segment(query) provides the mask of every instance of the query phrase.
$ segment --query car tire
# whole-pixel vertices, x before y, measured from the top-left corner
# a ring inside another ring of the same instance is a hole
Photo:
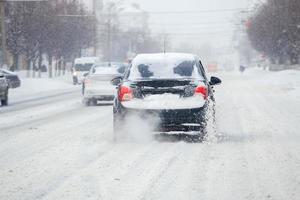
[[[73,85],[77,85],[78,83],[78,79],[74,77],[73,78]]]
[[[90,106],[96,106],[97,104],[97,99],[91,99],[90,102]]]
[[[95,99],[84,99],[83,101],[86,106],[96,106],[97,104],[97,100]]]
[[[91,100],[89,99],[84,99],[83,102],[85,106],[91,106]]]
[[[85,91],[85,84],[82,84],[82,95],[84,95]]]
[[[8,91],[7,89],[5,96],[5,98],[1,100],[1,105],[3,106],[7,106],[8,104]]]
[[[118,142],[120,140],[120,136],[122,128],[122,125],[121,120],[118,116],[117,117],[115,113],[113,116],[113,142]]]
[[[197,134],[195,135],[192,135],[187,138],[188,142],[195,143],[202,143],[204,141],[205,137],[206,133],[205,135],[202,131]]]

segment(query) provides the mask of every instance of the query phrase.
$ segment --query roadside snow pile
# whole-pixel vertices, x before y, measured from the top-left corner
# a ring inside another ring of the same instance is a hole
[[[265,77],[265,78],[264,82],[267,84],[274,85],[276,86],[283,91],[288,93],[292,95],[295,95],[300,96],[300,71],[296,70],[284,70],[286,71],[272,72],[268,73]]]
[[[245,73],[240,75],[243,76],[245,80],[255,80],[260,84],[267,86],[273,87],[275,86],[278,90],[279,92],[283,92],[287,95],[296,96],[300,96],[300,71],[298,70],[293,70],[275,71],[277,72],[270,71],[266,71],[259,68],[253,68],[251,69],[247,69]]]
[[[67,90],[75,89],[78,90],[79,88],[72,85],[71,80],[68,84],[65,77],[61,77],[59,78],[55,78],[51,79],[47,78],[21,78],[21,87],[15,89],[11,89],[9,92],[9,97],[14,100],[18,99],[22,99],[31,98],[35,96],[40,96],[52,94],[66,91]]]

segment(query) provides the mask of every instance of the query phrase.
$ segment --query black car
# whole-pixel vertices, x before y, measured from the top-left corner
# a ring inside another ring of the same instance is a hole
[[[188,54],[168,53],[162,53],[160,54],[143,54],[136,56],[133,60],[131,65],[125,73],[124,78],[116,78],[112,80],[113,84],[117,85],[117,95],[114,101],[113,111],[114,131],[114,138],[117,139],[124,136],[120,134],[127,134],[123,127],[129,127],[126,120],[128,116],[134,115],[146,120],[153,117],[158,119],[158,123],[153,127],[155,132],[172,134],[175,133],[185,134],[190,131],[193,139],[202,140],[206,133],[207,119],[214,116],[207,115],[214,115],[214,104],[213,86],[221,83],[220,79],[216,77],[212,77],[209,81],[200,60],[196,56]],[[211,106],[213,112],[207,112]]]
[[[0,71],[0,101],[2,106],[4,106],[8,105],[8,94],[9,86],[4,74],[3,75]]]
[[[0,69],[0,73],[2,73],[6,78],[8,82],[9,86],[9,88],[16,88],[21,86],[21,82],[17,74],[15,74],[15,73],[5,69]]]

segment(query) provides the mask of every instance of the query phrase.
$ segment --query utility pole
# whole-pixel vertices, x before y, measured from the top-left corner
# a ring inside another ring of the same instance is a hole
[[[166,37],[164,33],[163,40],[163,52],[165,55],[166,51]]]
[[[6,65],[7,67],[7,59],[6,42],[6,30],[5,13],[5,1],[0,1],[0,5],[1,9],[0,7],[1,11],[0,9],[1,15],[1,41],[2,57],[2,62],[0,67]]]
[[[163,37],[163,53],[166,53],[167,51],[167,35],[164,30]]]
[[[94,56],[97,56],[97,18],[96,13],[97,5],[96,1],[98,0],[93,0],[93,14],[94,18],[93,23],[93,27],[94,31],[93,29],[94,39],[94,53],[93,51]]]
[[[108,62],[111,62],[111,49],[112,51],[111,44],[111,10],[110,8],[108,18],[107,28],[108,28],[107,33],[107,37],[108,53]]]

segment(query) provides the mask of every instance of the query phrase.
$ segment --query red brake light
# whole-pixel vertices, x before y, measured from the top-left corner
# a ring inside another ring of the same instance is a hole
[[[84,79],[84,83],[86,84],[90,84],[92,82],[88,79]]]
[[[196,87],[195,91],[195,95],[198,95],[199,94],[203,96],[205,100],[206,99],[207,99],[208,96],[207,87],[203,86],[199,86],[197,87]]]
[[[133,97],[133,90],[129,87],[125,86],[121,86],[119,90],[118,97],[121,102],[124,101],[130,101]]]

